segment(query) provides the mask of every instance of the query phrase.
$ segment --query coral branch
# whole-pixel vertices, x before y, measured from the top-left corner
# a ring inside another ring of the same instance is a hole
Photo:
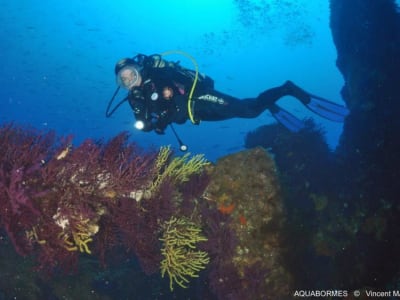
[[[163,231],[163,236],[159,240],[163,242],[163,246],[161,252],[164,258],[161,263],[161,274],[163,278],[167,273],[170,280],[170,289],[172,292],[174,283],[186,289],[190,277],[198,277],[198,273],[206,267],[210,259],[207,253],[197,249],[197,243],[204,241],[207,241],[207,238],[201,235],[201,230],[195,223],[183,218],[178,219],[174,217],[172,217],[162,225]]]

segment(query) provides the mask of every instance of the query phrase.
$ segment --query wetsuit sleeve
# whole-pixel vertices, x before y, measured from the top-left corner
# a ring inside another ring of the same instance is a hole
[[[129,103],[134,114],[136,120],[135,125],[135,127],[143,131],[147,132],[153,130],[154,126],[153,127],[152,117],[147,108],[146,108],[144,96],[143,98],[141,91],[137,90],[133,90],[129,95]]]
[[[129,103],[133,111],[136,120],[135,127],[143,131],[148,132],[154,130],[158,134],[164,134],[165,129],[173,119],[173,114],[171,109],[165,110],[158,114],[150,112],[149,108],[145,106],[146,100],[140,97],[132,97],[129,99]]]
[[[136,127],[141,130],[147,132],[153,130],[154,126],[153,125],[152,119],[150,115],[147,115],[145,107],[140,103],[134,103],[134,105],[132,106],[134,115],[136,120],[135,127]]]

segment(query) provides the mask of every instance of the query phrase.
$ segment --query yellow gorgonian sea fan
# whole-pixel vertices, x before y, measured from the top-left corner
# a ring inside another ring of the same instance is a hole
[[[173,291],[174,285],[175,283],[186,289],[190,278],[197,277],[200,271],[205,269],[210,259],[207,252],[203,251],[197,249],[197,243],[204,241],[207,241],[207,238],[201,234],[201,228],[196,224],[185,218],[181,218],[171,217],[167,222],[166,220],[162,226],[163,234],[160,240],[163,244],[161,251],[164,258],[161,263],[161,274],[163,278],[166,273],[169,277],[170,283],[170,290]]]
[[[180,157],[174,157],[169,163],[168,160],[171,155],[171,151],[170,146],[165,147],[161,147],[155,164],[156,172],[157,176],[152,184],[149,189],[151,193],[158,189],[162,182],[167,178],[171,179],[174,183],[180,183],[188,181],[191,175],[200,173],[203,171],[204,167],[210,164],[204,157],[204,155],[200,154],[192,156],[188,153]]]

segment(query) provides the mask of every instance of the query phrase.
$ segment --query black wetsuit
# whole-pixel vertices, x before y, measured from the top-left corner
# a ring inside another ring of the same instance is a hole
[[[189,119],[188,108],[188,96],[193,85],[194,71],[187,70],[180,67],[173,66],[164,67],[163,68],[146,66],[141,72],[142,78],[142,85],[130,91],[128,98],[134,113],[137,121],[141,121],[145,124],[142,130],[147,131],[155,130],[159,134],[164,133],[164,129],[171,123],[176,123],[181,124]],[[209,76],[200,76],[194,91],[192,101],[192,114],[195,120],[200,121],[218,121],[233,118],[255,118],[268,108],[272,111],[276,108],[274,103],[283,96],[290,95],[291,91],[285,84],[279,87],[269,89],[262,93],[256,98],[239,99],[215,90],[213,81]]]

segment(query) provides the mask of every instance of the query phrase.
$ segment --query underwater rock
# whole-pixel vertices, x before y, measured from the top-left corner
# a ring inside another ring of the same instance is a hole
[[[377,288],[387,288],[390,281],[398,282],[398,272],[400,244],[396,238],[399,234],[400,209],[398,203],[398,171],[400,167],[400,145],[399,141],[400,125],[400,86],[398,82],[398,74],[400,67],[400,19],[398,7],[395,0],[356,0],[352,1],[340,0],[330,0],[331,16],[330,24],[338,55],[337,65],[346,81],[341,94],[351,111],[344,124],[344,129],[337,152],[342,161],[343,185],[349,206],[352,215],[362,212],[362,218],[356,226],[362,229],[357,235],[357,243],[353,243],[343,254],[341,258],[336,260],[337,265],[347,266],[341,270],[340,274],[357,274],[355,278],[347,278],[346,283],[353,282],[353,286],[367,286]]]
[[[344,130],[337,152],[344,157],[344,165],[348,164],[353,167],[348,169],[353,182],[360,184],[360,189],[373,189],[381,184],[390,190],[397,176],[393,177],[393,170],[400,165],[398,135],[400,131],[400,105],[397,100],[400,95],[400,86],[397,79],[400,66],[400,19],[395,1],[391,0],[376,1],[372,0],[365,1],[361,0],[353,1],[331,0],[331,30],[338,54],[337,65],[346,83],[342,89],[342,96],[351,111],[345,122]],[[374,188],[367,182],[374,182]],[[394,168],[385,168],[392,165]]]
[[[291,293],[291,276],[281,263],[283,246],[281,240],[281,236],[285,221],[285,211],[280,192],[280,186],[277,177],[275,163],[263,148],[259,147],[226,156],[218,160],[211,173],[211,182],[207,188],[205,194],[208,200],[216,203],[219,211],[231,219],[230,226],[237,238],[237,244],[230,262],[239,274],[241,287],[235,287],[246,292],[247,299],[276,299],[283,299]],[[253,294],[255,298],[248,296]]]

